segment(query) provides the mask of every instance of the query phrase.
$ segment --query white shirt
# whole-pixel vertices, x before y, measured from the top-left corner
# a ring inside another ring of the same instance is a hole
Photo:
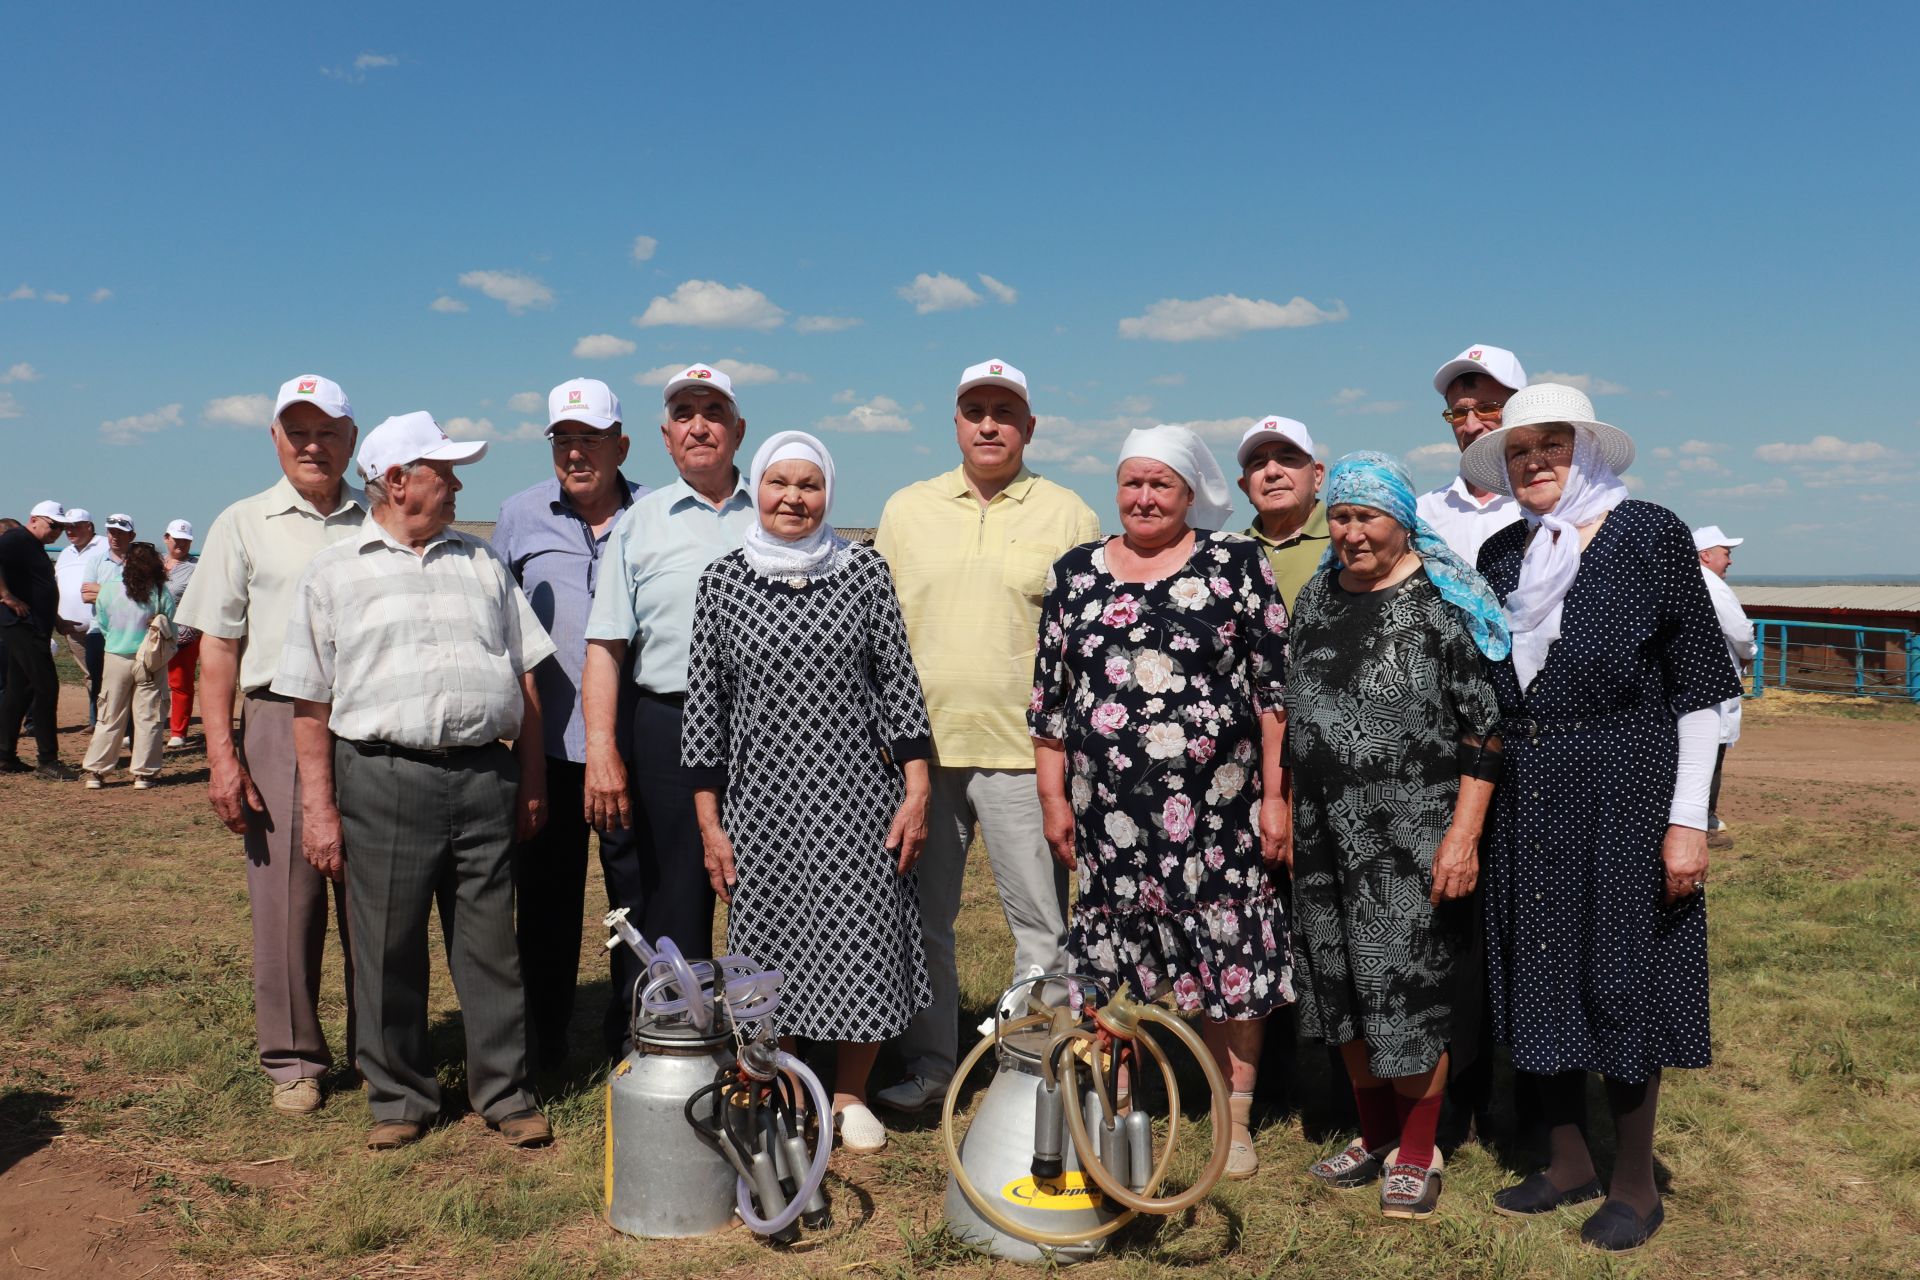
[[[55,571],[59,594],[58,614],[62,621],[91,627],[94,619],[94,607],[82,600],[81,587],[87,579],[85,575],[87,562],[104,549],[107,540],[97,534],[83,549],[70,545],[60,551],[55,561]]]
[[[1416,504],[1416,512],[1468,564],[1477,567],[1477,557],[1482,546],[1492,535],[1521,518],[1522,512],[1516,499],[1494,493],[1483,503],[1474,498],[1463,479],[1456,475],[1450,483],[1420,496]]]
[[[480,746],[520,734],[525,703],[519,678],[556,651],[510,571],[488,544],[447,527],[418,555],[370,517],[357,535],[315,554],[294,594],[273,691],[284,696],[331,704],[329,727],[337,737],[425,750]]]
[[[1755,630],[1740,604],[1734,591],[1721,576],[1703,564],[1701,568],[1716,615],[1736,671],[1744,675],[1748,664],[1756,655]],[[1719,704],[1720,744],[1731,745],[1740,737],[1742,697],[1736,697]]]

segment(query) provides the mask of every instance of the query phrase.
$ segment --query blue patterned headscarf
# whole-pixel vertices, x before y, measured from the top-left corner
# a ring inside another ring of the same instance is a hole
[[[1410,532],[1413,551],[1420,556],[1430,581],[1462,618],[1477,648],[1492,662],[1507,658],[1512,644],[1505,612],[1480,574],[1457,554],[1418,514],[1410,476],[1396,459],[1375,451],[1354,452],[1339,459],[1330,470],[1323,499],[1329,509],[1345,503],[1381,510]],[[1322,561],[1322,568],[1340,563],[1331,541]]]

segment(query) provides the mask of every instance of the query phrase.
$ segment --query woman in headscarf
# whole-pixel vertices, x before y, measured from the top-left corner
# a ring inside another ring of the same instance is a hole
[[[1665,1216],[1654,1180],[1653,1142],[1658,1088],[1664,1067],[1705,1067],[1710,1061],[1705,904],[1707,792],[1717,746],[1717,704],[1741,692],[1685,524],[1665,508],[1631,499],[1619,478],[1635,454],[1627,433],[1595,419],[1589,399],[1571,387],[1537,383],[1509,399],[1501,427],[1473,441],[1461,458],[1464,479],[1517,499],[1526,517],[1487,540],[1478,566],[1505,607],[1514,640],[1511,658],[1490,669],[1500,708],[1507,774],[1494,802],[1484,870],[1490,1001],[1495,1039],[1507,1045],[1548,1131],[1549,1164],[1495,1197],[1501,1212],[1530,1216],[1603,1195],[1584,1134],[1586,1073],[1603,1075],[1618,1147],[1605,1201],[1581,1227],[1583,1240],[1608,1252],[1638,1248],[1658,1230]]]
[[[1077,969],[1150,998],[1170,991],[1179,1009],[1204,1015],[1204,1037],[1232,1087],[1234,1128],[1227,1175],[1248,1178],[1258,1167],[1247,1126],[1265,1016],[1293,999],[1286,917],[1268,870],[1284,862],[1291,837],[1281,763],[1287,614],[1257,542],[1220,530],[1231,510],[1227,481],[1206,444],[1186,428],[1163,426],[1131,433],[1121,452],[1117,479],[1122,534],[1072,549],[1054,564],[1043,606],[1031,714],[1046,838],[1056,857],[1079,876],[1068,945]]]
[[[851,1151],[879,1151],[888,1135],[865,1101],[867,1079],[880,1043],[900,1033],[931,997],[922,953],[920,912],[912,870],[926,838],[930,729],[890,575],[880,554],[842,539],[827,522],[834,485],[834,461],[820,440],[790,430],[770,437],[754,456],[749,478],[760,516],[740,549],[717,560],[702,573],[695,602],[682,759],[694,786],[707,866],[716,893],[728,904],[727,948],[781,971],[786,979],[775,1020],[780,1034],[838,1043],[833,1105],[843,1144]]]
[[[1287,765],[1293,786],[1295,952],[1303,1033],[1339,1048],[1353,1085],[1362,1134],[1345,1150],[1312,1166],[1311,1175],[1331,1187],[1356,1188],[1379,1182],[1383,1213],[1399,1218],[1428,1218],[1438,1204],[1443,1163],[1434,1143],[1454,1035],[1457,961],[1472,951],[1479,840],[1499,769],[1498,708],[1482,659],[1501,660],[1509,652],[1505,617],[1482,579],[1417,514],[1411,480],[1397,462],[1379,453],[1354,453],[1332,467],[1325,490],[1331,541],[1320,571],[1302,588],[1290,628]]]

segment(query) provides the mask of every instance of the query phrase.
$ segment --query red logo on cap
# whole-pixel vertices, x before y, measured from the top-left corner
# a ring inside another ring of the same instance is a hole
[[[316,380],[311,379],[299,380],[298,389],[298,393],[303,394],[313,394],[316,390]]]
[[[569,404],[577,404],[581,402],[582,396],[582,392],[578,390],[569,391],[569,396],[568,400]]]
[[[997,375],[1003,373],[1003,365],[996,363],[989,366],[989,373]]]
[[[691,376],[700,379],[709,379],[713,376],[710,371],[706,369],[696,369],[691,371]]]
[[[1469,351],[1467,355],[1468,359],[1478,361],[1481,357],[1482,353],[1481,349],[1476,348]]]

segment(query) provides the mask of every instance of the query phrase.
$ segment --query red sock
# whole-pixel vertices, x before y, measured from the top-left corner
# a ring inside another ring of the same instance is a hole
[[[1419,1100],[1410,1098],[1395,1090],[1394,1095],[1397,1123],[1397,1128],[1403,1130],[1414,1105]]]
[[[1391,1145],[1397,1127],[1393,1091],[1389,1085],[1379,1085],[1365,1088],[1355,1085],[1353,1090],[1361,1126],[1361,1138],[1368,1150],[1383,1153]]]
[[[1425,1168],[1431,1167],[1434,1158],[1435,1136],[1441,1111],[1442,1095],[1436,1094],[1421,1100],[1401,1099],[1405,1117],[1401,1127],[1399,1161]]]

